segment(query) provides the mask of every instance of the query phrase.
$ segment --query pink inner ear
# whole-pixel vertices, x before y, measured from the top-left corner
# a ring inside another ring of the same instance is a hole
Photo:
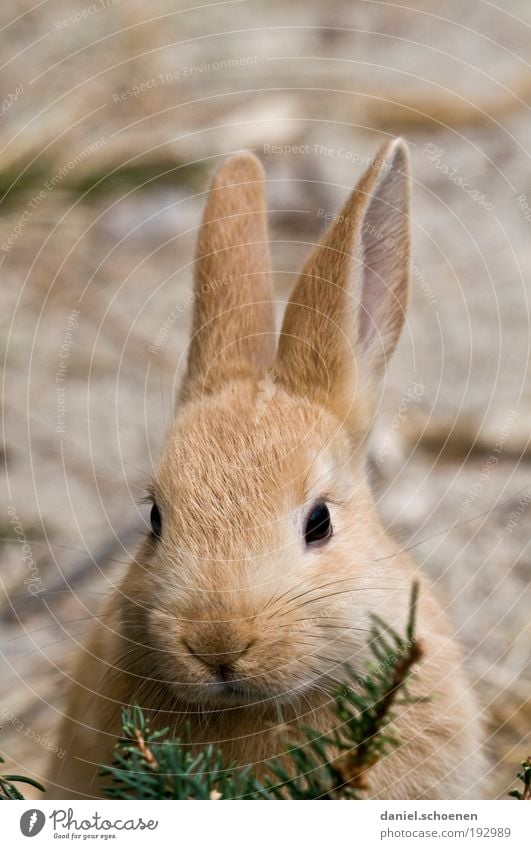
[[[366,211],[361,228],[361,260],[358,272],[361,277],[361,296],[358,338],[362,349],[366,350],[375,345],[385,357],[392,352],[402,326],[407,298],[408,230],[408,188],[406,179],[397,170],[401,156],[396,156],[389,171],[382,176]]]

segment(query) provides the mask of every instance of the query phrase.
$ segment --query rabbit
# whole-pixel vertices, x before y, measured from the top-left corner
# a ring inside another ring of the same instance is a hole
[[[366,467],[367,442],[378,405],[386,364],[395,349],[406,315],[410,259],[408,150],[401,138],[386,142],[309,258],[289,300],[278,339],[275,330],[263,168],[254,153],[234,153],[217,170],[207,198],[196,254],[193,324],[185,374],[176,402],[176,415],[151,486],[151,527],[80,657],[59,733],[66,756],[49,777],[57,798],[99,798],[106,780],[97,775],[99,764],[108,763],[120,728],[120,706],[140,703],[155,728],[168,726],[177,737],[188,722],[193,746],[214,741],[231,764],[251,765],[260,776],[266,761],[284,751],[279,725],[304,723],[329,732],[337,723],[331,698],[347,662],[359,669],[371,655],[368,640],[372,612],[403,633],[412,581],[418,577],[417,567],[385,532],[377,514]],[[414,693],[433,698],[402,707],[395,722],[401,744],[367,772],[365,797],[379,799],[478,798],[485,769],[484,734],[480,713],[450,626],[424,578],[420,579],[418,631],[424,655],[414,679]]]

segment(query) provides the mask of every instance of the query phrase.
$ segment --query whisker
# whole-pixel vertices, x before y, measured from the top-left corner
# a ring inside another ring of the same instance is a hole
[[[322,584],[317,587],[313,587],[298,595],[289,598],[285,604],[289,604],[309,594],[331,586],[336,586],[343,583],[352,583],[355,579],[348,577],[347,578],[331,581],[325,584]],[[372,591],[373,590],[388,590],[390,591],[401,588],[399,583],[396,587],[376,587],[372,586],[366,587],[353,587],[351,591],[356,591],[360,592],[366,590]],[[277,611],[273,611],[269,618],[271,619]]]
[[[313,598],[301,603],[296,607],[302,607],[333,597],[341,595],[351,594],[364,591],[364,590],[371,591],[376,589],[381,590],[392,590],[397,588],[383,587],[368,588],[359,588],[344,590],[326,594]],[[289,609],[283,613],[278,615],[287,615],[290,611]]]

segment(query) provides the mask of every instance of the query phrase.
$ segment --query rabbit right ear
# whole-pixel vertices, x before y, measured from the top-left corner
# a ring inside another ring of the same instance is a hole
[[[333,410],[343,420],[364,405],[371,417],[385,364],[395,348],[404,322],[407,302],[409,270],[409,184],[407,147],[400,138],[382,148],[320,244],[308,260],[287,307],[280,338],[276,370],[279,381],[294,394],[308,397]]]
[[[276,342],[273,312],[264,174],[261,164],[252,153],[242,152],[234,155],[224,162],[215,174],[208,196],[198,240],[195,268],[194,315],[187,370],[180,397],[183,401],[216,391],[230,380],[262,374],[270,367],[274,359]]]

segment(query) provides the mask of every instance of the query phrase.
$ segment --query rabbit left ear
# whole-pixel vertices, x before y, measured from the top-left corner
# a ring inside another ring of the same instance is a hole
[[[263,373],[271,364],[275,355],[275,337],[265,191],[263,168],[254,154],[244,152],[231,156],[216,172],[209,193],[198,240],[195,268],[194,315],[187,370],[181,393],[181,401],[214,392],[231,379]]]
[[[310,398],[344,416],[348,416],[355,399],[367,404],[370,411],[386,363],[395,348],[405,319],[409,276],[409,180],[407,147],[400,138],[382,148],[320,244],[310,256],[287,307],[280,337],[276,371],[281,382],[293,393]]]

